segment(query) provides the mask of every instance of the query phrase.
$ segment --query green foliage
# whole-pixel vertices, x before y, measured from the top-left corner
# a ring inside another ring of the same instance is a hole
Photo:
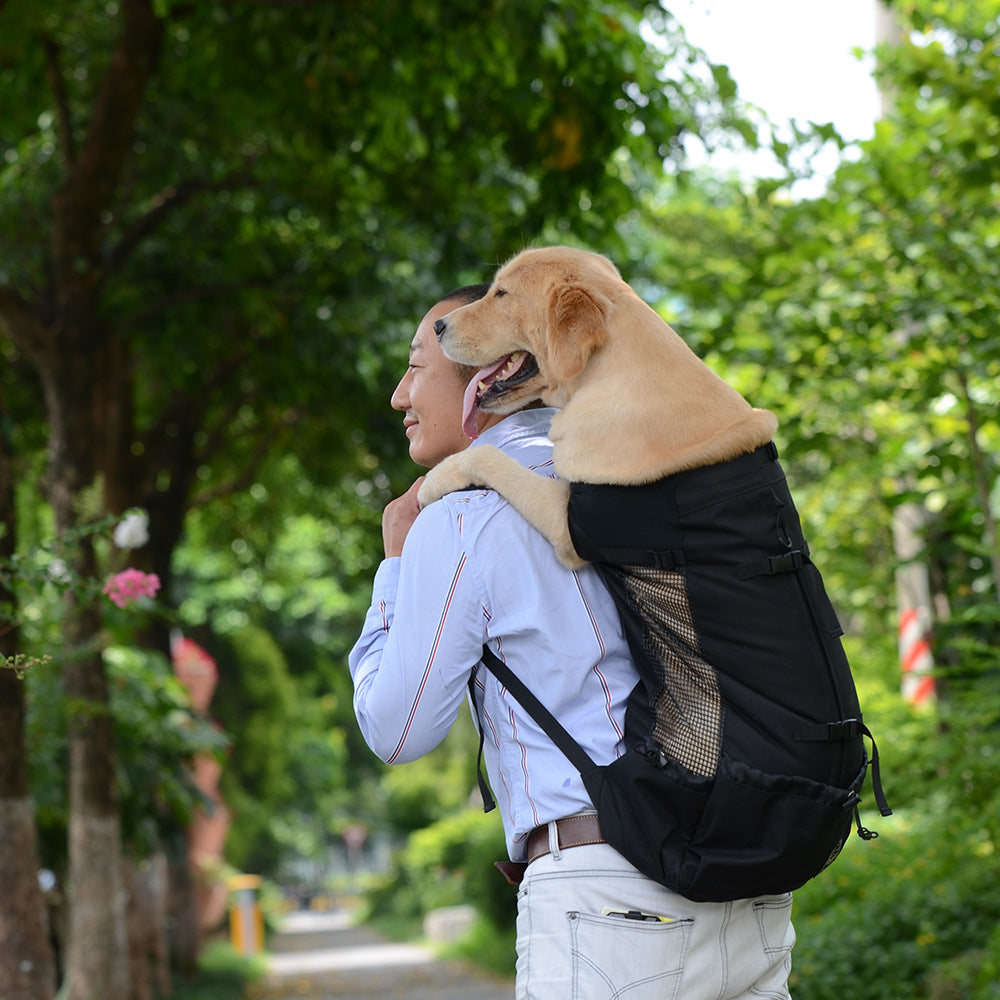
[[[190,711],[187,691],[163,656],[133,647],[111,647],[104,653],[109,670],[111,709],[115,724],[116,753],[119,765],[118,782],[123,804],[122,817],[124,838],[138,857],[148,857],[168,834],[187,825],[194,810],[203,803],[187,769],[190,761],[197,754],[221,754],[228,746],[228,738],[211,724]]]
[[[416,922],[432,909],[467,902],[473,903],[482,917],[497,929],[508,930],[512,927],[516,911],[515,893],[493,866],[493,862],[506,856],[503,831],[496,814],[469,808],[413,833],[397,856],[395,870],[366,896],[366,905],[372,919],[393,918]]]
[[[475,770],[477,736],[468,714],[464,709],[442,745],[423,758],[408,764],[384,768],[379,783],[379,790],[384,806],[383,820],[396,834],[408,834],[444,820],[466,806],[470,799],[477,797]]]
[[[166,837],[185,825],[202,800],[189,775],[186,764],[198,753],[221,753],[227,744],[226,736],[190,711],[187,692],[162,656],[132,647],[111,647],[104,652],[109,678],[110,708],[115,724],[115,750],[118,767],[117,778],[122,804],[123,833],[130,850],[139,858],[146,857]],[[65,778],[68,723],[72,712],[93,710],[89,705],[75,705],[63,696],[60,678],[53,666],[42,666],[25,674],[28,693],[27,736],[31,781],[45,864],[61,871],[65,855],[65,833],[68,821]]]
[[[178,463],[186,438],[200,431],[195,463],[201,485],[216,489],[295,426],[297,448],[315,476],[340,472],[357,453],[355,434],[374,435],[381,454],[385,420],[370,407],[370,397],[387,394],[405,327],[437,291],[469,277],[484,278],[493,263],[537,235],[544,220],[580,225],[596,238],[630,203],[635,177],[621,173],[622,161],[658,177],[664,156],[677,156],[680,135],[730,124],[738,116],[700,78],[701,60],[686,47],[671,20],[642,2],[479,4],[451,0],[415,6],[394,1],[373,5],[162,4],[157,9],[154,73],[131,128],[132,140],[101,177],[102,184],[121,176],[115,197],[94,189],[80,211],[94,220],[87,237],[103,249],[103,262],[76,260],[75,267],[101,269],[101,326],[128,353],[127,387],[136,426],[127,430],[135,464],[174,478],[191,473]],[[95,116],[124,18],[121,5],[10,2],[0,12],[0,89],[12,111],[0,144],[0,224],[7,237],[0,259],[0,284],[30,296],[49,266],[50,202]],[[654,45],[639,28],[644,14],[661,33]],[[586,211],[600,197],[603,212]]]
[[[294,680],[282,651],[267,630],[249,624],[231,632],[216,648],[220,680],[210,709],[227,733],[232,734],[232,748],[225,762],[220,782],[221,792],[234,817],[226,843],[226,857],[236,868],[261,874],[273,873],[286,853],[308,857],[320,852],[334,834],[335,798],[343,786],[346,757],[341,730],[330,724],[328,702]]]
[[[803,1000],[830,1000],[850,994],[862,1000],[904,1000],[947,996],[940,985],[960,970],[978,976],[988,965],[987,952],[1000,927],[1000,874],[995,841],[984,841],[974,828],[963,822],[956,808],[924,815],[909,813],[884,822],[879,840],[865,844],[854,838],[831,868],[796,893],[794,917],[798,939],[793,954],[792,995]],[[989,992],[960,994],[985,1000]]]
[[[193,980],[181,980],[174,983],[170,1000],[243,1000],[252,984],[261,978],[264,972],[262,956],[246,956],[236,953],[230,944],[219,941],[215,941],[208,944],[199,958],[197,973]]]

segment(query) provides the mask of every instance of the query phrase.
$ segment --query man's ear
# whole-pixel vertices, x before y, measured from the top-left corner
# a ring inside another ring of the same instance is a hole
[[[592,352],[608,339],[607,324],[613,305],[604,295],[576,285],[565,285],[554,290],[550,298],[547,352],[551,378],[558,382],[568,381],[582,372]]]

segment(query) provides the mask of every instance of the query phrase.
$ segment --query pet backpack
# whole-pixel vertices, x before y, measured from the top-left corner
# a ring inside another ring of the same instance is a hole
[[[876,745],[863,721],[850,669],[840,641],[841,630],[807,546],[773,444],[729,461],[676,474],[644,487],[572,484],[568,523],[577,553],[594,565],[614,597],[640,679],[630,695],[625,718],[625,753],[611,764],[598,766],[523,684],[486,646],[483,661],[580,772],[607,841],[648,877],[694,901],[720,901],[786,892],[800,887],[834,860],[849,836],[853,818],[863,840],[878,836],[862,826],[857,806],[869,763],[863,737],[871,739],[872,790],[881,815],[892,814],[882,792]]]

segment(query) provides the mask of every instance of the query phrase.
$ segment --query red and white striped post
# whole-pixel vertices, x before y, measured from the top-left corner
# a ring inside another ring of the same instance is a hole
[[[932,616],[929,581],[926,565],[919,558],[923,550],[920,530],[926,519],[926,511],[919,505],[908,502],[895,510],[893,520],[893,533],[895,553],[899,563],[896,572],[896,583],[899,618],[898,648],[902,674],[901,692],[905,700],[914,705],[924,705],[932,701],[935,695],[934,662],[931,646],[931,632]]]
[[[916,705],[926,704],[935,696],[935,682],[933,674],[934,662],[927,631],[922,623],[917,609],[912,607],[901,608],[899,623],[899,654],[902,670],[901,691],[905,700]]]

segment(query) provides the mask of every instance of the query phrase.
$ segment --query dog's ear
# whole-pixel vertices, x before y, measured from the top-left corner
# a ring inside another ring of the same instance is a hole
[[[576,285],[564,285],[554,290],[551,295],[549,313],[548,359],[551,376],[557,381],[568,381],[582,372],[593,350],[602,345],[607,339],[607,325],[612,306],[611,301],[599,293]]]

